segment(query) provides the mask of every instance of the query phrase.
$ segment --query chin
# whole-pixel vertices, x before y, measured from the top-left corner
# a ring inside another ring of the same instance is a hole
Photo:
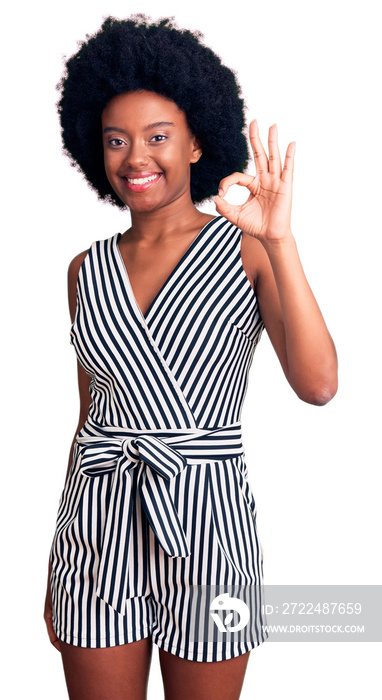
[[[151,211],[156,208],[157,208],[158,204],[153,198],[147,196],[131,197],[126,197],[126,192],[123,193],[119,191],[114,190],[119,198],[123,203],[130,211],[143,212],[147,212]]]
[[[160,208],[160,204],[151,200],[133,201],[129,202],[125,200],[125,204],[132,212],[143,213],[148,212],[146,213],[152,212],[159,208]]]

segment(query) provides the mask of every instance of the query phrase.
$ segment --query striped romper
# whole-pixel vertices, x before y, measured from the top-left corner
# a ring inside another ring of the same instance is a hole
[[[144,315],[138,307],[119,248],[120,233],[92,244],[80,268],[77,285],[77,306],[70,337],[79,361],[89,376],[91,402],[86,422],[76,438],[72,462],[60,502],[50,558],[54,629],[59,639],[79,647],[100,648],[124,644],[150,636],[156,645],[182,658],[198,661],[221,661],[245,653],[267,639],[262,595],[263,557],[256,524],[256,506],[249,482],[241,434],[241,413],[254,351],[264,328],[255,294],[243,268],[241,257],[241,230],[219,215],[198,233]]]

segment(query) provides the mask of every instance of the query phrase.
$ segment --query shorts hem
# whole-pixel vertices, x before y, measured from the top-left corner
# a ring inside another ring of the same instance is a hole
[[[76,647],[87,648],[106,648],[125,645],[151,636],[151,626],[146,625],[134,630],[129,630],[125,638],[123,635],[114,636],[110,635],[104,637],[88,638],[83,639],[73,635],[59,632],[55,628],[55,632],[59,640]]]
[[[209,647],[218,643],[224,646],[217,651],[217,650],[194,652],[189,648],[194,644],[201,644],[198,642],[190,643],[188,649],[182,648],[175,644],[171,645],[167,642],[156,635],[152,635],[153,642],[159,647],[172,654],[184,659],[199,662],[209,662],[227,660],[237,657],[246,653],[259,646],[267,640],[269,635],[267,633],[258,641],[254,641],[240,644],[241,648],[234,648],[234,653],[226,653],[226,645],[223,643],[217,642],[208,642]],[[242,648],[247,645],[247,649]]]

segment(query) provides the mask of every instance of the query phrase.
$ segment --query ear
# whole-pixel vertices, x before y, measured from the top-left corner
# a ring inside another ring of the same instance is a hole
[[[192,137],[191,148],[191,154],[190,163],[196,163],[200,158],[202,154],[202,149],[200,140],[194,136]]]

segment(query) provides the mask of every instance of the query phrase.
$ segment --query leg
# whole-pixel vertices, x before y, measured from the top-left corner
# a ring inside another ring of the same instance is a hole
[[[239,700],[250,652],[245,653],[231,659],[215,662],[202,662],[183,659],[160,648],[159,657],[165,692],[165,700],[179,700],[180,696],[184,700]]]
[[[148,637],[131,643],[109,648],[97,649],[81,648],[60,642],[65,675],[70,700],[146,700],[148,677],[152,652],[152,638]]]

